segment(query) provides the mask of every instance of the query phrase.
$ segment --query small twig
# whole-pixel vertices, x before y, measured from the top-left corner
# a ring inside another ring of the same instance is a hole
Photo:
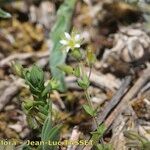
[[[47,51],[43,52],[38,52],[24,53],[17,53],[9,56],[5,58],[0,61],[0,67],[4,67],[5,65],[9,65],[11,61],[16,60],[14,59],[23,60],[28,59],[32,57],[42,58],[43,57],[48,57],[49,56],[49,52]]]
[[[117,116],[125,110],[128,105],[128,102],[134,98],[138,93],[143,86],[150,80],[150,68],[149,68],[147,69],[146,69],[136,82],[126,95],[124,97],[122,100],[110,115],[105,121],[104,123],[105,123],[106,128],[110,128],[109,127],[117,117]]]
[[[65,109],[65,105],[62,100],[58,92],[56,91],[54,91],[52,96],[50,97],[56,99],[57,99],[58,102],[60,107],[62,107],[60,108],[64,110]]]
[[[92,66],[90,66],[89,69],[89,74],[88,77],[90,81],[90,77],[92,72]]]
[[[131,83],[132,78],[131,76],[127,76],[123,81],[118,91],[117,92],[110,101],[104,108],[102,112],[98,115],[99,124],[100,124],[104,121],[111,111],[111,110],[115,108],[115,106],[119,103],[121,99],[124,95],[126,92],[128,88],[130,83]]]
[[[90,80],[91,84],[92,84],[100,88],[104,89],[108,89],[112,91],[115,91],[115,89],[118,89],[120,85],[120,81],[114,78],[112,75],[108,74],[107,75],[105,74],[106,75],[96,72],[97,71],[92,71],[90,75]],[[85,71],[87,74],[88,76],[90,71],[88,70],[90,69],[85,69]],[[109,79],[110,78],[112,79]]]
[[[69,140],[70,141],[78,141],[80,136],[80,132],[78,128],[78,126],[75,126],[73,129],[71,136]],[[68,145],[67,150],[76,150],[77,146],[78,145]]]
[[[113,80],[113,76],[109,75],[99,74],[101,73],[97,74],[99,73],[93,71],[92,73],[91,71],[90,79],[89,79],[91,84],[94,86],[95,86],[104,90],[109,89],[107,90],[114,91],[116,90],[114,89],[118,89],[120,84],[120,81],[114,78]],[[77,84],[72,84],[76,82],[77,78],[73,76],[69,76],[65,78],[65,80],[67,83],[68,87],[74,88],[80,90],[82,89],[80,88],[79,88],[75,85]],[[87,70],[84,71],[88,74],[86,75],[89,75],[89,71]],[[108,78],[110,77],[111,79]]]
[[[7,105],[10,101],[19,91],[21,86],[20,85],[22,81],[23,80],[17,79],[19,80],[15,81],[8,86],[4,91],[0,97],[0,111],[2,111],[5,105]]]

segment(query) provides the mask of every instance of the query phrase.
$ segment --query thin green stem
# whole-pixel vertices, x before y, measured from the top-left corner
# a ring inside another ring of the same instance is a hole
[[[89,95],[88,90],[85,90],[84,92],[88,103],[89,105],[92,109],[93,111],[94,109],[94,107],[91,101],[91,99]],[[97,120],[95,116],[92,116],[96,126],[98,128],[99,125],[98,124]]]
[[[85,90],[85,95],[87,99],[88,103],[93,110],[94,110],[94,107],[91,101],[90,94],[89,96],[88,89]],[[99,125],[97,120],[95,116],[93,116],[93,119],[97,128],[98,128]],[[92,72],[92,65],[90,65],[90,68],[88,78],[90,81],[90,77]]]
[[[79,64],[81,64],[79,66],[80,68],[81,76],[85,75],[84,74],[83,69],[84,71],[83,62],[81,60]]]
[[[50,100],[50,95],[48,95],[48,105],[49,105],[49,113],[50,113],[51,124],[54,121],[52,119],[53,112],[52,112],[52,100]],[[49,100],[50,100],[50,101]],[[49,114],[48,115],[49,115]]]
[[[93,111],[94,109],[94,107],[91,101],[90,94],[89,96],[88,89],[87,89],[83,91],[85,92],[84,93],[86,97],[88,104],[92,109]],[[80,62],[81,73],[81,77],[82,76],[85,74],[83,66],[83,62]],[[93,119],[97,128],[99,127],[97,126],[99,126],[95,116],[92,116]],[[91,65],[88,77],[88,79],[90,79],[92,68],[92,67]]]
[[[90,66],[90,68],[88,77],[90,80],[90,78],[92,71],[92,66]]]

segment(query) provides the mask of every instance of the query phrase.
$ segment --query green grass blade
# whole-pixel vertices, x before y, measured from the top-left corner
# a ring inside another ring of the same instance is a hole
[[[64,81],[64,73],[63,73],[56,67],[59,66],[61,64],[65,63],[66,55],[66,54],[62,52],[61,48],[61,44],[59,42],[61,38],[61,35],[63,35],[65,31],[68,32],[69,32],[71,25],[71,21],[73,13],[75,6],[77,0],[65,0],[63,4],[62,4],[58,10],[57,15],[57,20],[54,26],[53,27],[52,31],[50,36],[51,36],[52,41],[53,45],[52,50],[50,54],[50,67],[53,78],[54,77],[59,80],[61,84],[60,87],[60,91],[65,91],[66,89],[66,87]]]
[[[7,12],[6,12],[0,8],[0,18],[10,18],[12,16]]]

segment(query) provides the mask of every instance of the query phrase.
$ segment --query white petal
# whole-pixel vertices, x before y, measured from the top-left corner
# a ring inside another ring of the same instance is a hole
[[[80,34],[76,34],[78,35],[75,35],[75,40],[78,41],[82,38],[81,37]]]
[[[71,38],[71,37],[69,33],[65,32],[65,36],[69,41]]]
[[[75,44],[75,48],[79,48],[80,46],[80,44]]]
[[[66,52],[68,53],[70,49],[69,45],[67,48],[66,46]]]
[[[59,42],[63,45],[67,45],[68,43],[68,41],[64,40],[62,40]]]
[[[47,86],[50,81],[48,79],[44,84],[45,88]]]

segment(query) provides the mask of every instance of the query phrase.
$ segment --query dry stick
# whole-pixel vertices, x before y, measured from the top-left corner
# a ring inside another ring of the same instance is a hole
[[[128,105],[128,103],[131,99],[135,97],[139,91],[150,79],[150,67],[148,68],[147,68],[139,78],[134,85],[124,97],[122,100],[109,116],[107,118],[105,121],[103,120],[101,120],[102,123],[104,121],[105,126],[107,131],[108,127],[109,128],[114,121],[119,115],[120,114],[125,110]],[[83,150],[91,150],[92,146],[86,145],[88,146],[85,146]]]
[[[123,81],[119,89],[115,95],[113,97],[109,103],[105,106],[103,110],[98,116],[99,120],[98,118],[99,124],[100,124],[104,121],[111,111],[113,109],[114,109],[126,92],[128,88],[130,83],[131,83],[132,78],[131,76],[127,76]]]
[[[23,60],[28,59],[32,57],[39,57],[37,58],[48,57],[49,56],[49,52],[47,51],[43,51],[45,52],[38,52],[34,53],[36,52],[26,53],[17,53],[9,56],[5,58],[0,61],[0,67],[5,67],[3,66],[7,65],[12,61],[16,59]]]
[[[7,105],[10,101],[10,99],[11,101],[13,97],[18,93],[20,89],[20,85],[22,81],[23,80],[19,79],[17,80],[12,83],[5,89],[3,93],[0,97],[0,111],[2,111],[6,104]]]
[[[78,126],[75,126],[73,129],[72,133],[70,137],[69,141],[75,142],[79,140],[81,132],[79,130]],[[67,150],[76,150],[77,146],[76,144],[74,145],[68,145]]]
[[[113,79],[111,75],[110,74],[111,78],[110,80],[108,75],[106,75],[102,74],[95,71],[92,71],[90,76],[90,80],[91,84],[92,84],[103,89],[110,89],[108,90],[114,91],[115,88],[119,88],[120,81],[114,78]],[[89,74],[89,70],[85,68],[85,71],[88,76]]]
[[[108,89],[109,90],[114,91],[115,88],[119,88],[120,82],[119,80],[115,79],[113,81],[112,77],[111,79],[107,79],[110,78],[106,75],[102,74],[99,73],[99,74],[95,72],[91,72],[90,81],[91,85],[93,85],[104,90]],[[68,84],[69,85],[72,83],[76,82],[77,78],[73,76],[69,76],[65,78],[65,80]],[[89,71],[85,70],[86,74],[89,75]],[[79,90],[81,89],[80,87]],[[77,88],[76,86],[75,88]]]
[[[122,113],[127,107],[129,105],[128,102],[135,97],[140,90],[150,79],[150,67],[148,68],[147,68],[139,78],[134,85],[124,97],[122,100],[110,115],[105,121],[104,123],[105,123],[106,128],[109,128],[110,126],[120,113]]]

